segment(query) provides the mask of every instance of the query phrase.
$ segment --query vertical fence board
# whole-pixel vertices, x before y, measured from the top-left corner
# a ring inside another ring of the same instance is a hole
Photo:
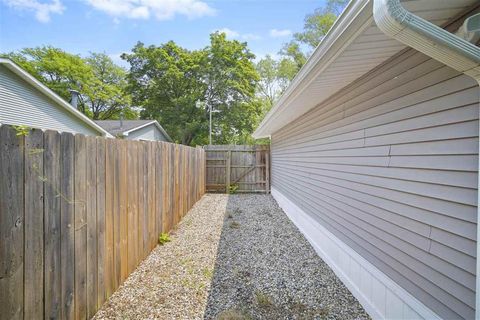
[[[86,284],[87,280],[86,276],[87,268],[87,248],[86,201],[87,197],[86,182],[87,177],[86,162],[86,140],[85,136],[79,135],[75,135],[75,203],[75,319],[85,319],[87,316],[87,291]]]
[[[61,228],[60,232],[61,244],[61,275],[62,319],[74,319],[75,314],[74,303],[74,299],[75,267],[75,243],[74,196],[74,136],[70,133],[62,133],[61,138],[61,174],[60,187],[61,195],[60,199],[61,203]]]
[[[170,222],[168,218],[170,215],[170,210],[169,208],[170,204],[170,200],[169,196],[171,189],[169,186],[169,173],[170,153],[169,144],[163,144],[162,146],[163,158],[162,156],[163,162],[163,167],[162,184],[164,187],[162,191],[162,197],[163,201],[162,212],[163,212],[162,219],[162,232],[168,232],[170,228]]]
[[[24,237],[24,213],[23,209],[24,201],[23,187],[24,175],[23,166],[24,162],[23,153],[24,142],[22,137],[17,137],[14,129],[1,125],[0,130],[0,179],[0,272],[2,276],[0,280],[0,314],[7,319],[23,319],[24,301],[23,302],[24,269]]]
[[[179,185],[180,175],[181,160],[180,156],[179,147],[180,146],[176,145],[174,147],[174,157],[177,161],[174,161],[174,173],[175,171],[174,180],[175,189],[174,202],[174,217],[175,217],[174,221],[174,225],[176,225],[180,219],[179,218],[180,212],[179,214],[180,200],[179,193],[180,183]]]
[[[134,211],[134,188],[127,187],[127,248],[127,274],[133,271],[135,266],[134,265],[135,260],[134,253],[135,240]],[[135,146],[131,144],[127,144],[126,148],[127,156],[127,182],[128,186],[134,185],[133,166],[134,168],[134,148]]]
[[[45,214],[44,219],[45,232],[44,241],[45,246],[44,250],[45,258],[44,272],[45,280],[45,318],[52,319],[60,317],[61,295],[61,260],[60,256],[61,250],[60,227],[61,216],[60,189],[60,162],[61,156],[60,151],[61,135],[57,132],[47,130],[44,134],[44,200],[44,210]]]
[[[165,156],[167,145],[167,143],[161,142],[158,149],[159,153],[158,156],[160,160],[159,163],[161,170],[159,177],[159,182],[161,186],[160,192],[158,194],[159,199],[160,197],[159,207],[160,205],[159,214],[157,222],[157,226],[158,234],[165,232],[169,232],[172,226],[170,225],[164,225],[165,221],[165,217],[168,213],[166,211],[166,206],[167,198],[166,200],[167,191],[169,187],[165,182],[165,177],[167,173],[167,163],[165,160]]]
[[[162,183],[162,176],[164,173],[162,166],[162,144],[158,142],[154,144],[155,152],[155,168],[156,172],[155,187],[156,192],[155,195],[155,207],[156,209],[155,220],[151,222],[154,224],[154,230],[155,238],[158,239],[158,237],[161,232],[160,228],[162,216],[162,194],[164,190],[164,186]]]
[[[147,143],[142,141],[141,146],[141,150],[139,160],[139,191],[140,203],[139,210],[141,217],[141,221],[140,225],[141,229],[141,235],[142,239],[140,247],[142,251],[141,252],[142,260],[146,257],[150,251],[149,241],[148,222],[148,204],[147,206],[148,198],[148,183],[147,169],[148,165],[147,154]]]
[[[114,141],[110,139],[106,140],[105,153],[105,228],[106,247],[105,266],[105,290],[106,298],[110,297],[115,290],[115,276],[114,253],[114,233],[115,229],[114,220],[114,199],[115,181],[114,177],[115,171],[115,154]]]
[[[87,156],[86,167],[87,171],[86,190],[87,241],[87,268],[86,272],[87,276],[87,317],[89,318],[93,317],[97,308],[97,277],[98,273],[97,250],[97,220],[96,211],[97,207],[96,172],[96,163],[97,159],[96,150],[96,137],[86,137],[86,152]]]
[[[116,140],[112,140],[114,161],[113,185],[114,195],[113,219],[114,223],[114,268],[114,291],[120,286],[121,282],[121,255],[122,249],[121,226],[121,199],[120,187],[121,163],[121,158],[120,141]]]
[[[96,165],[96,186],[97,222],[97,307],[101,306],[105,301],[106,297],[106,282],[105,278],[106,272],[106,258],[107,254],[106,247],[106,217],[105,213],[106,197],[105,191],[106,187],[105,182],[106,173],[105,169],[106,169],[105,139],[96,139],[97,164]]]
[[[148,175],[150,178],[147,183],[148,187],[148,208],[149,212],[148,217],[148,226],[150,250],[153,249],[156,243],[156,238],[154,230],[154,225],[156,209],[155,204],[156,187],[155,180],[151,177],[156,177],[155,158],[156,153],[154,147],[154,142],[148,142]]]
[[[43,317],[44,273],[43,275],[44,248],[43,244],[44,226],[43,178],[44,174],[43,169],[43,132],[40,130],[33,130],[25,138],[25,190],[24,188],[25,196],[25,251],[24,262],[25,270],[24,274],[25,278],[24,294],[25,306],[24,317],[27,319],[38,319]]]
[[[120,255],[121,261],[121,283],[127,278],[128,274],[128,224],[127,203],[128,191],[127,184],[128,186],[127,175],[127,148],[128,144],[122,140],[118,140],[120,162],[119,185],[120,213],[120,227],[121,249]]]
[[[175,208],[174,204],[175,194],[175,170],[174,172],[175,166],[174,167],[175,159],[175,146],[173,145],[169,145],[169,160],[168,164],[169,168],[169,175],[168,177],[169,181],[168,183],[169,189],[168,199],[169,203],[168,222],[168,226],[169,230],[174,224],[175,218]]]

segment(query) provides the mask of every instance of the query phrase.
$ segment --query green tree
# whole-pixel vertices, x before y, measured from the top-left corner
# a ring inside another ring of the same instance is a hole
[[[260,76],[260,80],[258,84],[258,93],[263,100],[265,107],[265,112],[269,110],[279,96],[284,92],[295,75],[297,71],[296,63],[290,59],[286,58],[282,58],[277,61],[269,55],[259,61],[256,66],[258,72]]]
[[[188,145],[205,143],[207,136],[208,125],[204,110],[197,107],[197,102],[203,98],[205,90],[205,85],[201,80],[205,53],[201,51],[190,51],[182,48],[171,41],[160,46],[146,46],[142,43],[138,43],[133,49],[131,54],[125,54],[121,57],[130,63],[130,72],[128,76],[129,85],[128,89],[135,104],[142,107],[141,117],[158,120],[174,140]]]
[[[256,65],[256,67],[260,77],[260,80],[258,84],[258,91],[260,95],[264,98],[267,104],[272,106],[278,95],[277,83],[278,69],[278,62],[268,55],[259,61]]]
[[[256,87],[259,77],[253,62],[254,54],[248,49],[247,44],[234,40],[227,40],[225,33],[217,33],[210,34],[210,45],[204,49],[206,56],[204,75],[202,80],[206,86],[204,97],[205,104],[218,112],[214,114],[214,143],[220,144],[227,143],[247,143],[246,139],[254,129],[262,112],[261,105],[254,101]]]
[[[83,86],[83,95],[87,103],[93,119],[117,119],[122,115],[128,119],[133,119],[137,117],[136,112],[131,107],[131,99],[130,95],[126,93],[126,87],[127,83],[126,76],[126,71],[122,68],[116,65],[109,56],[103,53],[92,53],[85,60],[87,65],[91,67],[94,76]]]
[[[297,72],[305,63],[312,50],[315,49],[328,32],[334,23],[336,19],[348,2],[348,0],[328,0],[325,6],[316,9],[313,13],[306,15],[304,22],[303,31],[294,34],[294,39],[284,45],[280,52],[282,56],[289,58],[296,63],[297,68]]]
[[[254,102],[255,87],[259,77],[252,61],[254,56],[248,49],[246,43],[227,40],[224,33],[213,33],[210,38],[210,45],[201,50],[190,51],[180,47],[172,41],[160,46],[145,46],[140,42],[134,47],[131,54],[126,54],[121,57],[130,63],[129,84],[128,88],[135,104],[143,108],[142,117],[158,119],[175,141],[190,145],[208,144],[208,108],[213,107],[213,142],[218,144],[225,143],[243,143],[247,141],[261,114],[261,105]]]
[[[136,118],[136,113],[130,106],[130,97],[125,94],[126,76],[125,71],[120,67],[116,66],[107,55],[93,53],[85,59],[78,55],[68,53],[60,49],[49,46],[26,48],[18,52],[14,52],[4,55],[14,61],[40,81],[67,101],[71,100],[71,94],[69,90],[77,90],[80,94],[78,109],[88,116],[94,119],[113,119],[118,118],[123,109],[126,118]]]

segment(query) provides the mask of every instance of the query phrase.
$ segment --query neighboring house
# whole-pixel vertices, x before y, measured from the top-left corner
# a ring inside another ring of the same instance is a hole
[[[142,140],[161,141],[172,142],[172,140],[160,124],[155,120],[104,120],[102,121],[96,121],[97,124],[106,130],[111,134],[116,137],[132,140]]]
[[[0,124],[17,125],[23,125],[34,128],[47,129],[64,132],[78,133],[86,135],[101,136],[110,136],[110,134],[68,103],[47,87],[9,59],[0,58]]]
[[[479,0],[432,1],[358,0],[350,3],[284,94],[267,115],[254,134],[256,138],[271,137],[272,163],[271,178],[273,195],[280,205],[306,236],[319,253],[354,294],[373,318],[401,319],[434,318],[455,319],[479,319],[479,271],[477,234],[478,220],[478,181],[480,48],[454,34],[461,25],[463,35],[475,38],[462,23],[470,16],[469,25],[475,27],[474,14],[480,11]]]

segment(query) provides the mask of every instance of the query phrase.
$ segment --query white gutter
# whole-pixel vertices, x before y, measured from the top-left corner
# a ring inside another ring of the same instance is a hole
[[[408,11],[401,5],[400,0],[374,0],[373,12],[375,21],[379,29],[389,36],[449,66],[480,81],[480,48],[469,42],[419,17]]]
[[[415,15],[408,11],[401,5],[400,0],[374,0],[374,18],[379,29],[386,34],[407,45],[433,58],[454,69],[472,77],[480,84],[480,48],[457,36]],[[477,208],[477,248],[476,277],[476,319],[480,320],[480,243],[479,239],[480,233],[480,212]],[[478,203],[480,203],[480,197],[477,191]],[[480,182],[477,189],[480,190]]]

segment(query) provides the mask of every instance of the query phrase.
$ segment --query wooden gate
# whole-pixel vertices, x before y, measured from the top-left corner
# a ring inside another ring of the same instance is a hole
[[[270,149],[268,145],[209,145],[204,147],[206,154],[206,186],[207,192],[220,192],[233,193],[237,192],[248,193],[252,193],[257,192],[266,193],[270,192]]]

